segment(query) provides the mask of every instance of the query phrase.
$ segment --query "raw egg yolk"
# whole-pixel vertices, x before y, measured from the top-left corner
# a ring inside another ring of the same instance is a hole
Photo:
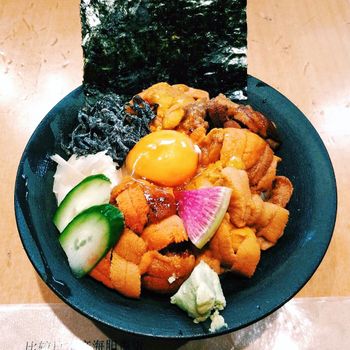
[[[134,175],[145,178],[160,185],[174,187],[182,184],[187,180],[194,176],[197,168],[199,155],[196,151],[195,147],[190,138],[184,134],[173,130],[161,130],[149,134],[141,139],[133,148],[129,153],[126,160],[127,169]]]

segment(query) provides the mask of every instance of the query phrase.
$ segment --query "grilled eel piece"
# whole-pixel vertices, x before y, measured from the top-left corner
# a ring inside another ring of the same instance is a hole
[[[210,119],[215,127],[223,127],[246,128],[264,138],[268,142],[272,149],[277,149],[281,142],[279,138],[275,124],[261,113],[254,110],[251,106],[238,104],[233,102],[224,95],[220,93],[218,96],[210,100],[207,105],[207,112]]]

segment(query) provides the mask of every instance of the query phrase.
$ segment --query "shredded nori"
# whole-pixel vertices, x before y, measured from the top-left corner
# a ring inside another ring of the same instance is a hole
[[[155,83],[165,81],[171,84],[180,83],[207,90],[213,97],[221,92],[231,99],[245,99],[247,80],[246,50],[247,46],[246,0],[139,0],[135,1],[125,0],[81,0],[81,15],[83,40],[82,44],[84,57],[84,90],[87,98],[97,98],[100,94],[112,91],[121,94],[126,94],[130,96]]]
[[[86,104],[80,110],[78,114],[78,125],[73,131],[67,144],[61,141],[61,146],[68,156],[74,154],[81,156],[95,153],[106,150],[108,155],[110,155],[117,164],[117,169],[122,166],[127,155],[131,148],[138,142],[140,138],[150,133],[149,124],[155,116],[155,114],[150,105],[137,95],[132,99],[132,103],[125,104],[119,96],[113,93],[109,93],[101,96],[93,105]],[[130,113],[126,109],[133,111]]]

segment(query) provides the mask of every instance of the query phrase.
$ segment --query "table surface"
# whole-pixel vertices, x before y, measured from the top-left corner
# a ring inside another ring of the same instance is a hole
[[[329,151],[336,173],[339,197],[337,222],[329,250],[315,274],[296,297],[341,296],[350,296],[350,284],[347,279],[350,274],[349,194],[350,180],[350,122],[346,122],[350,115],[350,0],[248,0],[248,51],[249,73],[271,85],[285,95],[302,110],[317,130]],[[1,201],[0,240],[0,303],[43,303],[61,302],[46,286],[37,275],[23,250],[16,227],[13,204],[14,181],[20,156],[32,132],[49,110],[61,99],[82,82],[82,58],[79,10],[79,0],[64,1],[60,0],[0,0],[0,119],[1,123],[0,150],[0,195]]]

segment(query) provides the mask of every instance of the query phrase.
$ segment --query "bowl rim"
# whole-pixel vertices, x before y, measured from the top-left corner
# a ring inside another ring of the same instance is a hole
[[[250,325],[261,320],[274,312],[295,296],[305,285],[310,279],[317,269],[322,261],[327,251],[333,235],[337,217],[338,199],[336,178],[333,165],[328,152],[320,136],[315,128],[309,120],[292,102],[274,88],[258,79],[248,75],[248,97],[249,95],[249,86],[252,85],[261,87],[294,110],[294,112],[304,117],[304,121],[311,132],[317,141],[328,164],[328,169],[332,177],[332,192],[333,196],[330,214],[330,230],[327,241],[325,240],[324,249],[319,253],[314,261],[313,267],[308,270],[307,278],[295,288],[289,297],[275,304],[265,314],[239,326],[221,330],[216,333],[205,333],[194,335],[184,335],[174,334],[173,336],[158,334],[137,332],[118,325],[114,325],[87,311],[79,309],[76,305],[62,295],[57,288],[48,281],[40,270],[29,249],[27,239],[23,233],[30,235],[30,230],[26,224],[20,208],[18,194],[20,181],[23,181],[22,174],[22,169],[29,147],[35,136],[37,131],[43,127],[48,121],[48,116],[54,112],[59,107],[63,100],[75,94],[80,93],[82,89],[82,85],[73,90],[59,101],[45,116],[40,122],[33,132],[24,149],[18,166],[15,183],[14,192],[14,206],[17,229],[21,240],[22,245],[31,263],[38,274],[45,284],[65,303],[81,314],[93,321],[97,321],[103,326],[124,332],[130,335],[135,335],[145,337],[162,339],[185,340],[191,340],[208,338],[227,334]]]

